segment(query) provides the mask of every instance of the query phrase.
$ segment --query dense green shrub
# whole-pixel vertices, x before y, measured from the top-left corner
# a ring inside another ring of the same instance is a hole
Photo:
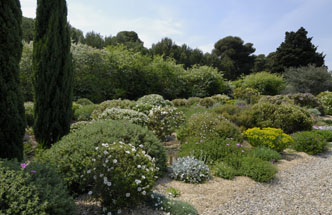
[[[291,144],[293,143],[293,139],[288,135],[284,133],[281,129],[273,128],[264,128],[260,129],[255,127],[247,130],[243,133],[244,135],[247,139],[250,144],[254,147],[262,147],[262,146],[270,148],[279,152],[281,152],[285,149]]]
[[[324,113],[327,114],[332,115],[332,92],[330,92],[326,91],[321,93],[317,96],[322,104],[324,109]]]
[[[293,148],[297,151],[305,152],[311,155],[312,155],[320,153],[327,151],[327,146],[328,144],[325,138],[315,132],[309,131],[303,131],[305,132],[300,132],[292,134],[292,136],[294,140],[294,143],[290,146]]]
[[[237,175],[237,171],[232,167],[228,165],[224,162],[219,162],[215,164],[213,168],[213,175],[226,179],[232,179]]]
[[[231,157],[241,157],[246,153],[247,149],[244,148],[243,145],[233,140],[223,140],[219,138],[212,139],[206,140],[202,140],[193,138],[180,145],[179,157],[192,156],[197,159],[202,160],[207,164],[212,165],[219,161],[229,162]],[[229,165],[233,165],[231,162]]]
[[[230,97],[226,95],[222,94],[216,94],[218,95],[214,95],[210,97],[216,101],[221,104],[225,104],[229,99],[230,101]]]
[[[324,91],[328,90],[332,90],[332,75],[328,72],[327,67],[316,67],[313,65],[303,67],[295,68],[288,68],[285,72],[284,76],[285,80],[289,85],[286,91],[289,93],[310,93],[316,95]]]
[[[277,174],[277,169],[270,162],[264,161],[258,158],[254,157],[243,157],[241,161],[241,166],[238,171],[240,175],[247,176],[259,182],[268,182],[275,177],[276,172]]]
[[[187,99],[189,106],[196,104],[198,104],[200,102],[201,98],[197,97],[190,97],[189,99],[188,97],[188,101]]]
[[[266,161],[270,161],[275,162],[281,159],[281,155],[276,151],[267,147],[255,147],[248,152],[248,156],[252,156],[260,159]]]
[[[75,110],[74,115],[74,120],[81,121],[88,121],[92,119],[91,116],[92,113],[96,107],[95,103],[90,105],[86,105],[82,106]]]
[[[148,202],[148,205],[156,210],[158,210],[168,212],[172,215],[198,215],[198,213],[196,209],[190,204],[182,201],[168,199],[166,196],[156,193],[152,193]]]
[[[92,111],[91,118],[94,119],[98,119],[98,116],[103,113],[104,110],[112,108],[129,109],[131,109],[137,104],[133,101],[131,101],[126,99],[124,100],[118,99],[116,100],[108,100],[103,102],[98,105],[97,106],[93,112]]]
[[[277,105],[284,104],[284,103],[287,104],[294,104],[294,101],[291,99],[286,95],[276,95],[274,96],[262,96],[258,102],[261,103],[269,103]]]
[[[143,113],[140,113],[140,112],[128,109],[111,108],[107,108],[99,115],[98,115],[96,120],[104,120],[108,119],[115,120],[122,120],[129,121],[129,122],[143,126],[145,126],[148,124],[149,120],[148,116]]]
[[[263,95],[276,95],[280,93],[285,87],[286,86],[282,76],[276,74],[272,74],[268,72],[261,72],[257,73],[248,75],[243,78],[242,86],[246,88],[250,88],[258,90],[259,93]]]
[[[86,98],[79,98],[81,99],[77,99],[76,102],[76,103],[84,106],[87,105],[93,105],[94,103],[88,99]]]
[[[173,106],[173,104],[169,101],[164,99],[163,96],[156,94],[149,94],[151,95],[146,95],[142,97],[137,100],[137,104],[148,104],[154,106],[159,106],[164,107],[169,106]]]
[[[258,102],[260,98],[260,94],[258,90],[250,88],[237,88],[233,90],[233,96],[235,99],[244,100],[249,104],[253,104]]]
[[[105,142],[95,149],[95,156],[90,157],[93,161],[93,166],[85,172],[84,177],[89,179],[87,180],[92,182],[92,189],[87,193],[97,199],[101,199],[104,213],[117,213],[118,209],[135,207],[140,202],[144,201],[154,185],[156,168],[152,158],[144,152],[141,148],[137,148],[129,143],[130,144],[125,144],[122,142],[109,144]]]
[[[312,130],[312,132],[320,135],[328,142],[332,142],[332,131],[330,130]]]
[[[67,183],[71,189],[71,191],[80,192],[86,190],[88,182],[82,180],[81,176],[89,169],[90,169],[93,163],[91,159],[96,146],[97,147],[104,143],[111,143],[121,141],[130,143],[136,147],[142,147],[143,150],[152,157],[156,159],[156,166],[161,169],[158,174],[162,174],[166,169],[166,155],[164,147],[152,132],[147,129],[137,125],[122,121],[103,120],[92,122],[71,133],[63,138],[51,148],[40,155],[39,160],[51,163],[57,167],[58,171],[63,174]]]
[[[202,98],[199,103],[201,106],[208,108],[213,106],[216,102],[216,100],[214,100],[214,99],[210,97],[205,97],[207,98]]]
[[[194,66],[190,69],[188,69],[184,75],[179,77],[185,81],[185,92],[183,97],[187,98],[190,97],[206,97],[217,94],[221,93],[225,93],[227,87],[222,74],[217,71],[217,69],[211,67],[205,66]]]
[[[211,138],[215,138],[215,137],[224,139],[229,138],[233,138],[240,141],[242,140],[241,132],[239,128],[234,124],[226,119],[222,116],[214,113],[199,113],[191,116],[187,121],[183,127],[179,130],[178,135],[179,140],[183,142],[193,137],[201,138],[203,140]]]
[[[179,180],[190,183],[201,183],[208,179],[209,177],[210,170],[209,168],[203,161],[195,159],[194,157],[188,157],[190,156],[186,157],[183,157],[179,158],[175,161],[171,167],[171,172],[170,177],[174,179]]]
[[[91,121],[77,121],[79,122],[72,123],[70,128],[70,132],[73,132],[85,126],[86,126],[86,125],[91,123]]]
[[[321,113],[324,113],[324,109],[322,104],[320,100],[311,94],[309,93],[295,93],[297,94],[292,94],[286,95],[295,102],[293,103],[302,107],[310,108],[314,108],[318,109]]]
[[[1,193],[0,197],[5,198],[0,202],[5,201],[12,206],[6,209],[8,214],[41,214],[68,215],[75,214],[76,207],[72,198],[68,193],[63,178],[57,173],[53,167],[46,164],[44,164],[33,162],[29,164],[21,164],[21,169],[19,162],[10,162],[6,161],[4,162],[0,162],[0,168],[3,172],[0,175],[4,177],[4,181],[1,182],[1,188],[4,188]],[[11,178],[13,176],[16,178]]]
[[[263,128],[266,127],[281,128],[284,132],[289,134],[297,131],[310,130],[312,129],[313,120],[312,122],[310,113],[301,107],[289,104],[284,104],[276,105],[268,103],[259,103],[252,106],[250,111],[252,115],[252,123],[254,126]]]
[[[24,105],[25,111],[25,115],[27,123],[28,126],[32,126],[34,121],[34,106],[33,102],[25,102]]]
[[[214,108],[213,109],[214,112],[221,115],[235,124],[241,128],[241,130],[246,130],[246,129],[254,126],[253,121],[253,116],[250,110],[250,106],[237,105],[233,104],[224,104],[226,105],[221,105]]]
[[[176,107],[185,107],[189,106],[189,103],[187,99],[175,99],[171,101],[174,105]]]
[[[156,136],[162,140],[164,140],[166,136],[171,135],[173,131],[179,127],[184,121],[184,116],[182,112],[177,110],[175,107],[163,107],[157,106],[159,107],[152,108],[148,116],[148,128],[153,131],[153,132]]]
[[[23,171],[16,171],[0,166],[0,202],[0,214],[13,215],[21,214],[32,215],[38,214],[42,215],[46,215],[45,211],[47,204],[46,202],[41,202],[38,195],[38,190],[35,185],[28,184],[28,179]]]
[[[24,98],[24,101],[33,101],[33,74],[32,61],[33,43],[31,42],[29,43],[23,42],[23,48],[22,55],[19,66],[20,66],[19,74],[21,90],[22,93]]]

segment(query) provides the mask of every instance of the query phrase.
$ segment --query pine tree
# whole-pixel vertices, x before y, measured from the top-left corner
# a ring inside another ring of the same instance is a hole
[[[37,0],[37,9],[34,46],[33,55],[34,83],[35,95],[35,112],[34,133],[37,141],[46,147],[49,147],[63,136],[69,132],[72,113],[72,84],[73,80],[72,65],[70,50],[71,41],[70,40],[69,25],[67,22],[67,6],[65,0]]]
[[[19,0],[2,0],[0,3],[0,77],[0,158],[8,158],[6,159],[16,158],[20,161],[23,157],[23,137],[25,133],[25,125],[26,127],[23,101],[19,86],[19,62],[21,57],[22,47],[22,37],[21,24],[22,14]]]
[[[280,47],[279,47],[275,53],[275,60],[272,67],[272,72],[276,72],[283,73],[285,68],[294,67],[298,67],[307,66],[311,64],[317,66],[315,67],[320,67],[324,65],[324,57],[323,53],[318,53],[316,47],[311,43],[312,37],[308,39],[307,34],[308,32],[302,27],[296,32],[286,32],[285,37],[285,41],[281,43]]]

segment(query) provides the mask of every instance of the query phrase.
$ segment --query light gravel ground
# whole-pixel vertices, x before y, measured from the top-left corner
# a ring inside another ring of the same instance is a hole
[[[245,191],[235,195],[227,202],[216,208],[206,210],[201,214],[208,215],[293,215],[332,215],[332,152],[330,151],[319,156],[311,156],[304,161],[287,168],[283,169],[277,174],[277,178],[268,184],[263,184],[257,183]]]

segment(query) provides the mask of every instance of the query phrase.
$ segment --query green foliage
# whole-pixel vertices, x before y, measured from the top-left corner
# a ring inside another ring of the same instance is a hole
[[[219,161],[223,161],[227,163],[232,166],[233,166],[231,158],[234,157],[240,157],[244,155],[246,150],[243,145],[233,140],[227,139],[229,140],[222,140],[218,138],[206,140],[201,140],[197,138],[193,138],[183,143],[182,143],[180,148],[179,155],[180,157],[191,156],[195,157],[196,159],[203,160],[207,165],[212,165]]]
[[[217,94],[210,97],[216,101],[221,104],[225,104],[229,99],[230,101],[230,97],[226,95],[222,94]]]
[[[207,180],[209,177],[210,170],[208,166],[204,164],[204,162],[200,160],[195,159],[194,157],[188,157],[190,156],[186,157],[179,158],[175,161],[171,167],[172,171],[171,172],[170,177],[176,180],[180,180],[189,183],[201,183]]]
[[[67,6],[65,0],[55,2],[51,1],[42,0],[37,2],[36,23],[35,36],[33,46],[33,68],[34,72],[35,112],[34,132],[36,140],[45,147],[49,147],[63,136],[70,132],[70,123],[72,119],[72,88],[73,82],[72,59],[70,51],[71,42],[69,28],[67,20]]]
[[[23,42],[23,48],[22,55],[19,66],[20,67],[19,74],[20,83],[21,89],[24,99],[24,101],[33,101],[33,72],[32,63],[33,43],[29,43]]]
[[[174,130],[180,127],[180,126],[184,121],[184,116],[182,112],[173,107],[163,107],[157,106],[159,107],[152,108],[148,116],[149,117],[148,128],[153,131],[153,132],[159,139],[164,140],[167,135],[171,135]]]
[[[262,146],[270,148],[279,152],[281,152],[286,148],[293,143],[293,139],[288,135],[284,133],[281,129],[271,128],[252,128],[247,130],[243,133],[244,135],[247,139],[250,144],[254,147],[262,147]]]
[[[148,105],[164,107],[169,106],[173,106],[173,104],[169,101],[164,99],[161,95],[155,94],[149,94],[151,95],[146,95],[142,97],[137,100],[137,104],[148,104]]]
[[[89,181],[93,181],[92,188],[88,193],[97,199],[101,199],[105,214],[107,212],[117,213],[118,209],[135,207],[139,203],[146,199],[147,193],[149,193],[153,187],[155,181],[155,177],[156,168],[152,158],[139,148],[137,148],[129,143],[125,144],[122,142],[116,142],[112,144],[104,143],[100,146],[95,148],[95,153],[93,157],[89,157],[94,161],[91,169],[88,169],[84,175]]]
[[[1,16],[0,21],[0,27],[1,31],[0,38],[0,93],[0,153],[0,158],[7,158],[9,159],[16,158],[20,160],[23,158],[23,139],[25,132],[26,121],[25,121],[23,100],[19,83],[19,65],[22,49],[22,32],[21,30],[22,14],[20,7],[20,2],[17,0],[13,0],[9,1],[1,2],[0,11]]]
[[[28,126],[32,126],[34,121],[34,109],[33,111],[34,106],[33,102],[26,102],[24,103],[25,113],[26,121]]]
[[[215,55],[221,60],[217,64],[219,71],[223,71],[225,78],[229,80],[234,80],[238,78],[242,74],[248,74],[253,66],[254,60],[254,56],[251,55],[255,50],[252,43],[248,43],[244,44],[244,41],[238,37],[228,36],[218,41],[214,44],[214,48],[211,53]]]
[[[233,90],[233,95],[235,99],[245,100],[248,104],[252,104],[257,103],[260,97],[260,94],[258,90],[250,88],[237,88]]]
[[[332,115],[332,92],[329,92],[328,91],[320,93],[317,97],[318,97],[323,106],[324,112],[326,114]]]
[[[317,108],[319,111],[324,112],[324,110],[322,104],[319,100],[319,99],[312,95],[313,94],[307,93],[295,93],[297,94],[292,94],[286,95],[295,102],[293,103],[302,107],[313,108]]]
[[[332,142],[332,131],[330,130],[312,130],[312,132],[317,134],[321,136],[328,142]]]
[[[318,67],[311,65],[295,68],[288,68],[285,72],[284,76],[285,80],[289,85],[286,91],[292,93],[310,93],[316,95],[324,91],[328,90],[332,90],[332,75],[328,71],[326,67]]]
[[[234,124],[227,120],[223,117],[214,113],[200,113],[192,115],[187,121],[186,124],[182,127],[178,133],[178,138],[183,142],[190,139],[194,137],[203,139],[203,140],[211,138],[220,138],[224,139],[229,138],[233,138],[236,140],[242,140],[241,132],[239,128]]]
[[[185,93],[182,97],[206,97],[220,93],[225,93],[227,88],[223,76],[219,73],[217,69],[211,67],[205,66],[195,66],[187,70],[185,74],[181,77],[185,83]]]
[[[147,51],[145,47],[142,45],[144,44],[143,41],[141,41],[136,32],[132,31],[119,31],[116,36],[112,37],[106,37],[105,40],[105,45],[117,45],[122,44],[128,48],[136,52],[146,53]]]
[[[172,215],[198,215],[197,211],[193,206],[188,203],[181,201],[168,199],[166,196],[156,193],[152,193],[150,198],[148,202],[148,205],[156,210],[159,210],[163,211],[168,212]]]
[[[276,105],[285,104],[283,103],[288,104],[294,104],[294,101],[291,99],[286,95],[276,95],[274,96],[262,96],[259,101],[259,103],[268,103]]]
[[[253,105],[250,111],[252,115],[252,123],[255,127],[259,127],[263,128],[265,127],[280,128],[287,134],[293,133],[297,131],[310,130],[312,129],[313,122],[311,116],[309,112],[302,108],[294,105],[288,104],[282,104],[278,105],[267,103],[260,103]]]
[[[94,103],[88,99],[86,98],[79,98],[81,99],[77,99],[76,102],[76,103],[84,106],[87,105],[93,105]]]
[[[96,33],[93,31],[86,33],[84,41],[84,45],[85,44],[92,47],[100,49],[104,47],[105,46],[103,36],[98,33]]]
[[[248,156],[252,156],[260,159],[266,161],[275,162],[280,160],[281,159],[281,155],[276,151],[267,147],[263,147],[265,146],[261,147],[256,147],[252,149],[248,152]]]
[[[218,162],[218,163],[214,165],[213,170],[213,175],[226,179],[232,179],[237,175],[237,171],[232,167],[228,165],[224,162]]]
[[[317,53],[317,47],[312,44],[311,39],[313,38],[307,37],[307,32],[302,26],[298,31],[294,32],[285,32],[285,41],[278,47],[276,51],[272,68],[272,72],[283,73],[285,68],[294,67],[308,66],[309,64],[313,64],[318,67],[323,66],[324,64],[324,57],[323,53]]]
[[[207,98],[203,98],[201,99],[199,104],[204,107],[208,108],[213,106],[216,102],[216,100],[214,100],[214,99],[210,97],[205,97]]]
[[[73,132],[85,126],[86,126],[86,125],[91,123],[91,121],[77,121],[79,122],[72,123],[70,128],[70,132]]]
[[[48,203],[44,202],[41,202],[38,195],[38,190],[35,185],[28,184],[28,179],[26,175],[23,171],[16,171],[0,166],[0,198],[1,202],[0,207],[0,214],[13,215],[21,214],[32,215],[38,214],[42,215],[46,215],[45,209]]]
[[[81,121],[88,121],[92,119],[91,116],[92,113],[96,107],[95,103],[90,105],[86,105],[82,106],[74,111],[74,120]]]
[[[328,144],[325,138],[316,132],[309,131],[305,131],[303,132],[294,133],[292,136],[294,140],[294,142],[291,147],[297,151],[305,152],[311,155],[312,155],[320,153],[327,151],[327,146]]]
[[[173,187],[168,187],[167,186],[166,191],[168,194],[168,196],[174,198],[180,196],[181,194],[180,190],[177,189]]]
[[[243,80],[242,86],[245,88],[250,88],[258,90],[259,93],[263,95],[275,95],[280,94],[280,93],[285,87],[285,83],[282,76],[281,76],[267,72],[258,72],[260,73],[251,74],[244,77]]]
[[[126,109],[112,108],[104,110],[97,118],[99,120],[104,120],[108,119],[115,120],[121,120],[128,121],[128,122],[143,126],[147,126],[149,122],[149,120],[148,116],[143,113],[141,113],[137,111]]]
[[[188,100],[184,99],[175,99],[171,101],[175,107],[188,107],[189,105],[189,104]]]
[[[87,124],[66,136],[51,148],[40,155],[39,160],[51,163],[57,167],[57,170],[63,174],[68,185],[73,192],[81,192],[87,189],[88,181],[83,181],[81,177],[87,170],[92,168],[93,163],[91,159],[95,150],[95,147],[99,147],[103,143],[111,143],[120,141],[130,143],[136,147],[141,147],[147,154],[156,159],[156,166],[160,169],[159,174],[162,174],[166,169],[166,153],[164,148],[160,142],[150,130],[137,125],[122,121],[103,120],[105,121],[95,121]]]
[[[277,169],[270,162],[264,161],[258,158],[254,157],[243,157],[241,161],[241,166],[238,171],[239,171],[239,174],[250,177],[256,181],[261,182],[268,182],[275,177],[276,172],[277,174]]]
[[[191,106],[192,105],[196,104],[200,102],[201,98],[197,97],[189,97],[191,98],[187,98],[189,99],[187,100],[189,105]]]
[[[9,200],[8,203],[12,205],[5,214],[33,214],[32,212],[39,214],[70,215],[75,213],[75,207],[76,207],[72,198],[68,193],[63,178],[57,173],[53,167],[48,165],[34,162],[30,163],[25,167],[20,169],[18,162],[9,161],[11,162],[4,161],[6,162],[0,164],[0,169],[5,169],[4,179],[10,180],[12,175],[17,177],[11,179],[13,181],[2,181],[1,184],[4,185],[4,192],[5,196],[1,195],[4,201]],[[9,190],[7,186],[11,186]],[[11,192],[12,190],[16,192]]]
[[[116,100],[108,100],[103,102],[98,105],[97,106],[94,110],[91,115],[91,118],[96,120],[97,118],[98,120],[98,116],[102,114],[106,109],[116,108],[123,109],[131,109],[134,107],[135,103],[136,102],[125,99],[125,100],[118,99]]]
[[[21,27],[22,29],[22,40],[29,43],[31,41],[33,41],[34,33],[35,22],[33,18],[28,18],[23,16],[22,19]]]

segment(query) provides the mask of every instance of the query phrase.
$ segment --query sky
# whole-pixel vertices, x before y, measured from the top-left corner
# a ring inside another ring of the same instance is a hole
[[[68,12],[68,20],[72,26],[81,30],[85,33],[92,31],[99,33],[104,36],[114,36],[120,31],[135,31],[143,42],[145,47],[149,48],[155,43],[166,37],[170,38],[178,45],[186,44],[192,48],[198,48],[205,52],[210,52],[217,41],[227,36],[238,36],[246,43],[252,43],[256,50],[255,54],[268,54],[276,50],[285,39],[285,32],[296,31],[303,26],[308,32],[308,37],[312,37],[312,43],[318,47],[317,51],[325,54],[325,63],[332,71],[332,0],[326,0],[200,0],[83,0],[67,0]],[[35,18],[37,0],[20,0],[23,16]]]

